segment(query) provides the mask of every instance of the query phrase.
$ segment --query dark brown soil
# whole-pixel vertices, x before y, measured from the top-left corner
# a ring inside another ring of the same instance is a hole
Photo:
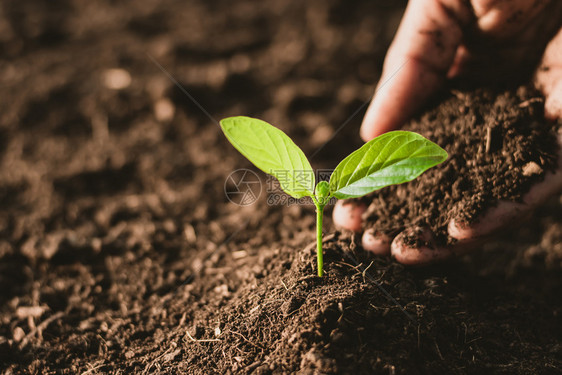
[[[411,374],[436,373],[557,373],[561,367],[562,205],[558,196],[540,209],[526,226],[484,244],[481,250],[468,257],[421,269],[408,269],[387,258],[375,258],[362,250],[353,236],[335,232],[327,218],[325,252],[326,278],[314,278],[314,209],[308,205],[268,206],[265,191],[254,205],[240,207],[228,202],[222,187],[232,170],[251,166],[224,138],[218,126],[185,93],[191,94],[213,119],[242,114],[263,118],[285,129],[310,156],[332,136],[336,136],[312,158],[314,168],[331,168],[361,144],[356,132],[363,112],[348,118],[367,101],[380,74],[383,56],[399,21],[404,3],[375,1],[167,1],[85,2],[77,0],[50,2],[8,0],[0,5],[0,180],[0,372],[4,374],[171,374],[392,373]],[[115,77],[115,67],[129,72],[132,81],[118,90],[108,87]],[[166,74],[171,74],[186,91],[176,87]],[[518,103],[518,93],[506,98]]]
[[[366,227],[371,227],[392,237],[406,228],[428,228],[436,235],[430,245],[444,245],[453,241],[447,234],[447,224],[453,218],[469,223],[475,222],[488,208],[492,207],[500,200],[519,201],[534,183],[542,181],[546,172],[556,169],[559,150],[557,140],[558,124],[544,120],[544,100],[539,93],[524,86],[516,90],[500,92],[489,89],[466,91],[455,90],[439,104],[405,126],[404,129],[418,132],[445,148],[449,153],[449,158],[441,165],[428,171],[419,178],[409,183],[387,188],[365,197],[364,201],[370,204],[365,215]]]

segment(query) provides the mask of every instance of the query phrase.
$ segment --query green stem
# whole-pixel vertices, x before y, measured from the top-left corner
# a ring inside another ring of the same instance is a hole
[[[317,260],[318,276],[321,277],[323,276],[323,260],[322,237],[322,233],[323,217],[324,205],[320,204],[316,204],[317,220]]]

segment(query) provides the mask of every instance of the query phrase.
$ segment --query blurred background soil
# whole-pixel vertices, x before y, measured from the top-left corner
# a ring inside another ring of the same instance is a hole
[[[253,167],[227,143],[215,121],[227,116],[243,114],[263,118],[285,130],[312,158],[314,168],[330,168],[361,143],[357,133],[364,108],[379,77],[383,58],[403,12],[404,1],[170,1],[3,1],[0,5],[0,306],[0,370],[3,374],[240,373],[478,373],[556,373],[561,368],[562,216],[560,196],[550,201],[523,227],[487,243],[475,255],[422,269],[411,269],[364,253],[353,236],[336,232],[326,243],[327,279],[313,279],[314,258],[308,245],[314,240],[313,206],[268,206],[266,193],[253,205],[242,207],[229,203],[223,191],[226,178],[235,169]],[[382,293],[377,284],[387,290],[405,310]],[[351,263],[345,253],[352,254],[362,268]],[[328,232],[335,232],[328,219]]]

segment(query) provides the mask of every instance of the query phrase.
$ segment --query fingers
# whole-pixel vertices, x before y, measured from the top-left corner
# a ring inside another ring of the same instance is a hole
[[[446,259],[454,255],[459,255],[474,249],[481,241],[502,229],[515,226],[528,218],[534,208],[543,203],[550,197],[562,191],[562,152],[560,152],[559,161],[559,167],[557,171],[547,173],[543,181],[533,186],[523,198],[522,203],[504,201],[500,201],[497,206],[488,210],[477,222],[468,224],[453,218],[448,225],[448,233],[450,237],[458,241],[453,245],[446,246],[439,246],[434,243],[432,233],[428,230],[416,231],[410,227],[397,235],[394,239],[372,228],[364,232],[362,239],[363,248],[378,255],[386,255],[391,254],[398,262],[408,265],[423,265]],[[408,238],[416,238],[418,241],[408,241]],[[559,137],[559,143],[562,144],[562,133]]]
[[[458,255],[474,249],[478,244],[488,236],[506,227],[511,227],[528,218],[534,208],[543,203],[550,197],[562,191],[562,132],[558,132],[558,141],[560,148],[558,158],[558,169],[552,172],[548,172],[540,183],[535,184],[524,196],[521,202],[500,201],[495,207],[490,209],[475,223],[467,224],[458,219],[452,219],[448,226],[448,235],[457,241],[455,245],[446,247],[436,245],[429,230],[415,230],[409,227],[394,238],[372,228],[363,232],[362,241],[363,248],[378,255],[386,255],[390,254],[395,257],[398,262],[409,265],[422,265],[445,259],[454,255]],[[334,208],[333,216],[336,226],[357,232],[362,230],[362,216],[366,209],[365,204],[358,202],[345,202],[339,201]],[[409,238],[417,238],[417,241],[408,241]]]
[[[348,202],[342,201],[338,201],[335,206],[332,215],[334,223],[337,228],[349,230],[357,233],[362,231],[362,216],[366,209],[366,205],[362,203],[352,201]],[[373,229],[367,229],[362,236],[362,244],[365,250],[370,251],[378,255],[388,255],[390,252],[390,245],[392,238],[382,233],[378,232]]]
[[[496,54],[490,55],[489,50],[494,48],[494,41],[503,40],[501,54],[517,59],[520,67],[533,53],[528,53],[533,47],[542,49],[541,39],[558,19],[558,13],[562,8],[558,2],[518,0],[507,2],[495,0],[474,0],[470,2],[455,0],[411,0],[408,5],[403,19],[385,60],[382,75],[361,127],[361,137],[367,141],[383,133],[398,127],[414,114],[443,83],[447,78],[457,76],[474,56],[463,45],[463,29],[474,31],[465,40],[479,57],[472,68],[482,66],[482,61],[498,61]],[[562,41],[549,46],[552,63],[542,64],[548,68],[539,80],[547,97],[545,107],[547,115],[552,118],[559,118],[562,114],[562,84],[560,80]],[[530,24],[546,13],[545,22]],[[514,34],[518,36],[518,44],[509,43]],[[537,63],[531,57],[532,65]],[[511,59],[509,67],[513,66]]]
[[[433,263],[450,257],[453,253],[450,248],[440,247],[429,245],[417,245],[409,244],[407,238],[410,236],[421,237],[422,241],[430,244],[432,241],[432,236],[430,232],[426,230],[420,234],[413,230],[407,230],[396,236],[391,245],[391,253],[398,262],[407,265],[423,265]]]
[[[375,95],[368,109],[361,128],[361,137],[367,141],[383,133],[398,127],[416,112],[434,92],[442,85],[453,62],[462,37],[462,24],[470,22],[471,14],[464,2],[440,0],[414,0],[409,3],[395,38],[385,60],[382,75],[377,87]]]
[[[335,206],[332,215],[334,223],[337,228],[341,228],[355,232],[360,232],[362,229],[362,215],[366,209],[366,205],[362,203],[353,201],[338,201]]]
[[[372,252],[377,255],[387,255],[390,253],[390,249],[392,238],[384,233],[377,231],[373,228],[372,228],[365,231],[362,237],[362,245],[365,250]]]
[[[360,131],[360,136],[364,141],[368,141],[379,135],[397,128],[410,118],[431,93],[435,92],[444,80],[441,73],[429,71],[424,67],[424,63],[417,60],[408,60],[399,71],[390,73],[395,75],[390,78],[383,75],[373,99],[363,120]]]
[[[533,186],[523,198],[522,203],[504,201],[500,201],[497,206],[488,210],[477,222],[468,224],[457,219],[452,219],[448,226],[448,233],[450,237],[458,241],[453,245],[446,246],[439,246],[434,243],[432,233],[428,230],[417,231],[411,228],[405,230],[393,238],[373,228],[366,230],[362,237],[362,244],[364,249],[378,255],[393,255],[398,262],[408,265],[423,265],[446,259],[454,255],[460,255],[475,248],[485,238],[505,228],[515,226],[528,218],[535,207],[543,203],[550,197],[562,190],[562,151],[559,162],[559,169],[555,172],[548,173],[543,181]],[[408,241],[407,238],[416,238],[418,241]]]
[[[552,89],[549,94],[544,94],[546,95],[545,108],[545,116],[550,119],[554,120],[562,118],[562,78],[558,78],[557,83]]]
[[[469,224],[454,218],[449,222],[448,229],[449,236],[463,242],[469,242],[476,239],[490,234],[499,230],[509,224],[512,224],[520,218],[525,217],[530,208],[526,204],[502,201],[495,207],[491,209],[481,218],[477,222]]]
[[[536,73],[535,78],[535,82],[538,88],[542,91],[546,98],[545,105],[545,116],[551,119],[555,119],[562,118],[562,27],[557,34],[547,46],[541,64]]]
[[[417,111],[425,102],[443,83],[446,78],[458,75],[471,54],[461,45],[462,29],[471,21],[472,10],[466,8],[464,1],[411,0],[397,34],[386,57],[381,78],[362,125],[361,136],[366,141],[387,131],[397,128]],[[557,192],[562,190],[562,169],[555,173],[548,173],[543,182],[536,185],[527,193],[521,203],[501,202],[496,207],[491,209],[475,223],[468,224],[456,219],[451,220],[448,227],[449,236],[458,240],[457,245],[445,248],[432,244],[431,232],[423,231],[421,241],[407,241],[417,234],[408,229],[393,239],[373,229],[365,231],[362,238],[363,248],[378,254],[391,254],[400,262],[406,264],[425,264],[470,250],[478,240],[507,226],[512,225],[528,216],[532,209]],[[548,2],[530,2],[526,0],[518,0],[509,5],[493,0],[473,0],[478,31],[498,38],[527,29],[527,24],[541,11],[549,12],[544,7]],[[535,76],[537,85],[545,95],[545,115],[551,118],[562,118],[562,28],[546,48],[541,66]],[[361,225],[351,219],[346,222],[358,232]]]

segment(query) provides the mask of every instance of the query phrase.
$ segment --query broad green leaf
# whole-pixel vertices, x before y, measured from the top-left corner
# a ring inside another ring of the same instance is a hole
[[[264,121],[248,117],[240,116],[223,119],[220,122],[221,127],[227,138],[235,148],[253,163],[257,167],[266,173],[270,174],[278,179],[281,187],[286,193],[295,198],[299,198],[313,195],[315,181],[314,172],[309,162],[303,152],[285,133]]]
[[[416,133],[405,131],[392,131],[384,134],[370,141],[344,159],[335,169],[330,179],[330,193],[338,199],[357,198],[387,186],[411,181],[428,169],[446,160],[448,156],[447,152],[437,145]]]

